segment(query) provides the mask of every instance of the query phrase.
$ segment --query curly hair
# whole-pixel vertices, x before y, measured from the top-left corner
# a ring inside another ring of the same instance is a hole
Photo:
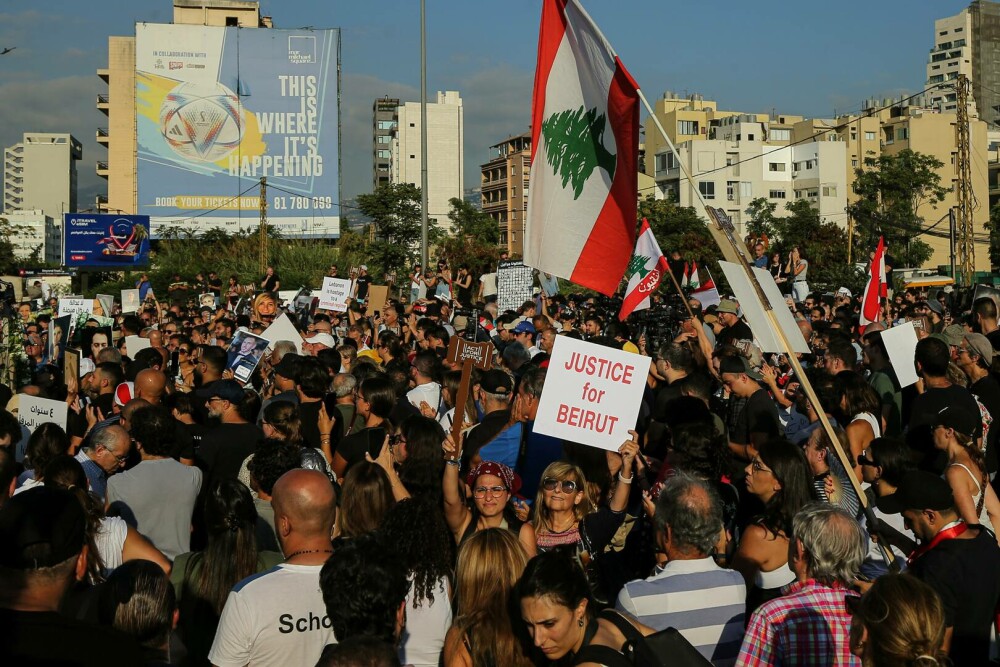
[[[320,575],[320,586],[327,614],[336,638],[340,641],[359,636],[371,636],[390,643],[396,644],[396,615],[400,605],[406,599],[410,586],[405,568],[400,564],[392,546],[386,544],[375,535],[369,534],[344,541],[323,565]]]
[[[422,606],[424,599],[434,603],[434,591],[441,579],[451,577],[454,560],[455,540],[447,526],[437,500],[426,496],[419,496],[398,502],[383,519],[380,532],[386,540],[392,544],[394,553],[400,563],[412,577],[414,592],[414,608]]]
[[[671,429],[672,449],[671,462],[675,468],[683,470],[703,479],[719,481],[729,464],[730,452],[724,436],[717,435],[714,423],[701,421],[681,424]]]
[[[436,420],[419,415],[411,415],[401,422],[400,431],[406,440],[407,457],[400,466],[399,473],[400,479],[412,495],[430,495],[438,499],[441,494],[441,481],[445,464],[441,452],[441,444],[444,439],[444,432]]]
[[[258,445],[255,453],[250,460],[247,467],[258,488],[266,494],[271,495],[275,483],[283,474],[301,466],[301,447],[298,443],[270,438],[261,441]]]

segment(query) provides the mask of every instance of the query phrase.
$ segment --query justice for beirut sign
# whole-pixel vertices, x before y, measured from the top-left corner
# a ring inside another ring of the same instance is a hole
[[[629,439],[628,430],[633,429],[637,418],[651,360],[647,357],[558,335],[554,345],[534,427],[540,433],[616,452],[625,440]]]

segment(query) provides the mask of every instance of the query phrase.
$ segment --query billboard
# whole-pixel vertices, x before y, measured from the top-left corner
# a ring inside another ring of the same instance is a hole
[[[267,178],[268,221],[286,237],[322,238],[339,236],[339,193],[338,88],[339,30],[292,30],[139,23],[136,27],[137,212],[150,216],[152,238],[161,238],[170,228],[199,234],[214,227],[231,233],[255,229],[259,221],[259,181]]]
[[[150,218],[144,215],[82,214],[64,214],[63,251],[64,262],[67,267],[91,267],[109,270],[126,269],[149,265],[149,242]]]

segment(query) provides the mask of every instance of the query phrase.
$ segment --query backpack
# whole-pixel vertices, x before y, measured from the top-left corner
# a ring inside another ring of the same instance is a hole
[[[607,646],[589,645],[581,649],[574,659],[575,665],[591,662],[610,667],[679,667],[711,667],[711,663],[702,656],[700,652],[673,627],[645,636],[618,612],[609,609],[601,612],[598,617],[613,623],[625,637],[626,641],[619,651]]]

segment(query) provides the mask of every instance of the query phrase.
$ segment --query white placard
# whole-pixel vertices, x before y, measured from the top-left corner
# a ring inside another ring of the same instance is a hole
[[[134,360],[136,354],[140,351],[151,347],[151,343],[148,338],[144,338],[137,335],[130,335],[125,337],[125,343],[127,355]]]
[[[324,277],[323,284],[319,300],[319,308],[339,312],[344,312],[348,309],[347,301],[351,293],[351,281],[346,279]]]
[[[65,315],[77,315],[81,313],[91,314],[93,311],[93,300],[82,298],[60,298],[58,302],[58,316],[61,317]]]
[[[915,350],[918,342],[918,338],[912,322],[908,322],[880,332],[883,342],[885,346],[892,366],[901,387],[906,387],[917,382],[919,378],[915,368]]]
[[[290,341],[294,343],[298,354],[302,354],[302,344],[303,340],[301,335],[295,327],[286,313],[282,313],[279,317],[277,317],[269,327],[262,332],[261,336],[272,342],[271,348],[273,348],[273,342],[284,340]]]
[[[616,452],[629,437],[628,430],[635,427],[651,361],[649,357],[557,335],[554,345],[534,426],[536,432]]]
[[[106,317],[113,317],[114,301],[113,295],[97,294],[96,298],[104,312],[103,315]]]
[[[138,312],[140,301],[139,297],[140,291],[139,289],[127,289],[121,291],[122,314]]]
[[[796,322],[794,317],[772,275],[766,270],[754,267],[753,271],[774,312],[779,325],[796,353],[807,354],[811,353],[809,346]]]
[[[63,401],[58,401],[22,394],[19,399],[18,422],[31,433],[41,424],[49,422],[55,423],[65,430],[66,426],[68,405]]]
[[[766,313],[757,293],[743,267],[735,263],[720,261],[720,266],[728,281],[757,343],[763,352],[774,353],[786,353],[785,348]],[[776,306],[787,311],[787,306],[775,285],[777,295],[781,299],[775,303],[771,303],[772,308]],[[797,341],[804,340],[791,319],[796,333],[790,340],[795,348]],[[803,353],[809,353],[807,345]],[[782,322],[779,315],[778,322]]]

